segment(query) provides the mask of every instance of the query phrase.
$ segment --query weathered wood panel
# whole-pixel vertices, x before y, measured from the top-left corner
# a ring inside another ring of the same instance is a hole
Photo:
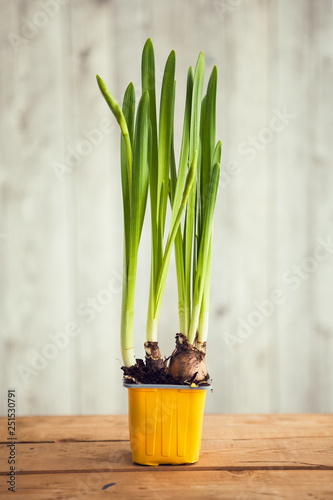
[[[147,467],[133,464],[128,439],[123,433],[127,423],[127,416],[93,416],[69,417],[24,417],[18,419],[17,435],[25,435],[27,443],[17,443],[16,496],[21,499],[32,498],[98,498],[102,495],[110,495],[116,498],[180,498],[233,498],[256,499],[262,496],[275,498],[300,499],[308,497],[330,499],[333,493],[332,432],[332,416],[326,415],[211,415],[206,417],[202,449],[199,461],[190,465]],[[0,454],[0,476],[4,479],[8,477],[7,448],[3,443],[0,448],[4,458]],[[6,482],[2,482],[0,492],[2,498],[10,498]],[[56,440],[44,442],[46,437]],[[0,428],[5,420],[0,419]],[[226,435],[220,438],[222,430]],[[41,428],[41,435],[36,434]],[[105,433],[100,433],[102,427]]]
[[[333,469],[333,460],[331,449],[333,444],[332,429],[332,417],[316,415],[294,416],[241,416],[225,417],[221,415],[212,415],[206,418],[199,463],[191,465],[191,470],[234,470],[255,469],[312,469]],[[24,424],[24,419],[18,422],[16,433],[18,437],[17,448],[17,473],[34,473],[52,471],[62,472],[71,471],[92,471],[97,463],[99,471],[135,471],[138,465],[133,464],[127,434],[121,430],[126,428],[127,416],[115,416],[108,419],[107,426],[101,417],[72,417],[73,425],[66,426],[67,417],[35,417],[33,423],[23,431],[27,442],[21,443],[20,424]],[[7,456],[7,445],[1,443],[0,473],[5,474],[8,469]],[[35,434],[39,427],[39,422],[46,433],[39,437]],[[100,426],[104,428],[104,436],[94,428]]]
[[[317,470],[324,469],[333,470],[333,462],[331,450],[333,443],[333,438],[323,437],[325,438],[307,439],[297,438],[283,439],[277,438],[272,441],[268,439],[242,440],[229,440],[223,439],[203,440],[200,453],[200,464],[192,464],[191,469],[202,470],[241,470],[245,468],[254,469],[262,468],[267,469],[300,469]],[[37,443],[17,444],[17,452],[20,458],[17,467],[17,472],[36,473],[46,471],[64,472],[69,471],[84,471],[88,472],[94,468],[94,464],[98,464],[98,469],[104,472],[117,470],[122,471],[134,471],[138,466],[132,462],[132,455],[128,441],[53,443]],[[8,470],[8,465],[6,457],[7,446],[1,443],[0,450],[4,459],[0,459],[1,474],[5,475]],[[174,468],[171,464],[170,471]]]
[[[311,146],[310,154],[312,165],[311,175],[312,205],[313,209],[311,235],[318,243],[318,238],[327,243],[332,242],[333,236],[332,226],[333,216],[333,206],[332,193],[333,179],[332,162],[333,148],[332,139],[333,121],[332,104],[333,62],[332,46],[333,44],[332,17],[333,6],[328,2],[321,2],[319,8],[314,10],[313,43],[315,47],[315,57],[318,62],[315,70],[316,74],[313,81],[312,92],[314,122],[311,136],[308,139]],[[311,279],[311,300],[314,309],[313,328],[313,337],[310,363],[311,377],[311,383],[309,389],[309,409],[317,408],[324,412],[331,411],[332,401],[328,394],[333,392],[333,327],[332,298],[333,269],[332,260],[332,247],[321,252],[317,267]]]
[[[333,319],[331,303],[333,277],[332,240],[332,132],[333,76],[332,10],[331,0],[308,1],[268,0],[240,1],[170,0],[63,1],[43,9],[38,1],[15,0],[1,3],[0,85],[1,195],[0,249],[1,261],[1,388],[16,387],[18,392],[18,411],[22,414],[122,412],[126,411],[126,393],[121,386],[119,335],[120,301],[119,282],[122,266],[122,226],[119,161],[119,137],[117,128],[96,87],[95,74],[100,72],[120,100],[130,79],[140,94],[140,56],[144,41],[151,35],[156,49],[157,90],[160,90],[165,59],[172,48],[177,52],[176,144],[181,131],[187,65],[194,65],[199,51],[205,51],[207,72],[217,63],[219,70],[218,105],[218,136],[223,138],[223,170],[216,214],[208,365],[214,382],[214,395],[207,398],[207,412],[281,411],[333,411]],[[140,258],[136,314],[136,353],[142,355],[149,281],[150,225],[144,228]],[[178,323],[174,266],[167,284],[160,326],[162,352],[169,355]],[[1,399],[1,413],[5,412],[5,397]],[[320,237],[324,244],[315,255]]]
[[[84,498],[103,499],[107,495],[111,498],[125,500],[129,498],[146,499],[148,494],[151,498],[167,499],[180,496],[185,499],[200,499],[204,496],[210,500],[236,498],[240,500],[257,500],[260,495],[271,499],[280,498],[295,500],[302,500],[307,496],[329,500],[332,494],[333,472],[313,471],[254,471],[205,471],[201,474],[188,471],[165,471],[157,476],[155,471],[143,472],[113,472],[109,473],[94,471],[88,473],[54,474],[38,474],[19,476],[20,488],[15,494],[15,498],[22,500],[47,500],[59,498],[59,491],[68,499]],[[5,500],[9,500],[13,497],[11,492],[4,492],[1,497]]]
[[[309,231],[310,222],[308,217],[312,210],[309,194],[310,184],[310,162],[308,145],[311,123],[307,118],[313,110],[309,97],[309,81],[312,77],[309,28],[310,30],[311,3],[293,2],[293,4],[279,3],[277,11],[277,17],[279,21],[278,44],[278,68],[277,77],[278,81],[277,96],[279,109],[285,109],[289,116],[285,120],[285,130],[277,136],[277,217],[276,221],[277,235],[277,273],[286,299],[277,317],[279,324],[277,346],[278,353],[279,403],[284,410],[292,403],[296,412],[300,410],[308,400],[308,390],[310,382],[309,362],[312,335],[313,309],[310,300],[310,289],[307,280],[297,276],[294,270],[310,252],[312,244]]]
[[[1,406],[3,412],[6,402],[5,389],[16,386],[19,401],[18,411],[40,413],[72,412],[72,388],[67,382],[73,377],[71,350],[58,348],[49,336],[62,330],[67,323],[70,308],[73,282],[71,278],[70,264],[73,250],[73,240],[66,221],[71,206],[66,191],[60,187],[51,165],[63,150],[64,129],[66,121],[62,111],[64,86],[62,81],[61,26],[59,15],[53,18],[43,14],[37,2],[21,2],[2,2],[1,31],[1,119],[2,179],[1,194],[2,214],[1,229],[6,235],[0,246],[2,272],[1,289],[2,369],[5,377],[1,380]]]
[[[202,440],[220,439],[231,440],[247,440],[285,438],[316,438],[333,437],[333,415],[317,414],[287,415],[253,415],[217,415],[211,414],[204,417]],[[17,434],[19,442],[50,442],[101,441],[117,441],[129,439],[128,416],[111,415],[102,416],[94,415],[83,415],[77,416],[17,417]],[[0,422],[0,442],[5,443],[8,435],[4,418]]]

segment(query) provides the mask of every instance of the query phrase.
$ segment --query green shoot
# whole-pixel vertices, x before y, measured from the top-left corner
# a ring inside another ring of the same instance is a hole
[[[216,123],[216,106],[217,68],[213,68],[209,81],[206,94],[202,99],[202,90],[204,66],[203,54],[200,54],[196,67],[192,89],[192,99],[191,110],[189,114],[190,124],[183,134],[190,130],[188,155],[189,159],[195,149],[198,153],[197,175],[193,184],[187,205],[184,232],[179,229],[175,242],[175,250],[179,305],[179,331],[185,335],[190,343],[202,349],[207,339],[209,311],[213,216],[215,207],[218,184],[221,155],[221,141],[215,145]],[[177,182],[177,177],[175,169],[175,161],[171,161],[170,171],[172,190],[170,198],[171,204],[175,203],[175,186]],[[181,180],[181,171],[179,167],[178,180]]]
[[[188,79],[188,94],[184,125],[184,131],[180,166],[178,179],[176,181],[175,164],[170,183],[169,176],[170,164],[174,163],[173,140],[173,124],[175,89],[175,52],[171,52],[166,63],[162,85],[160,105],[158,135],[156,121],[154,52],[150,38],[145,45],[142,57],[142,87],[149,92],[151,102],[154,102],[154,109],[151,108],[150,114],[152,125],[153,149],[150,182],[150,190],[152,237],[152,257],[149,300],[146,336],[147,341],[156,342],[158,325],[170,258],[173,245],[175,240],[179,243],[181,218],[196,175],[197,163],[197,153],[194,152],[191,166],[187,172],[189,148],[190,112],[192,85],[190,73]],[[163,246],[168,195],[172,196],[172,211],[169,231],[165,248]]]
[[[124,365],[131,368],[136,362],[133,345],[133,321],[138,252],[146,208],[149,187],[151,214],[151,271],[146,336],[147,341],[156,342],[158,326],[172,248],[175,246],[178,294],[179,328],[191,344],[203,349],[207,338],[212,247],[213,218],[218,188],[221,156],[221,142],[215,144],[217,71],[215,66],[212,71],[205,96],[203,96],[204,66],[204,54],[200,52],[194,72],[191,66],[188,71],[182,138],[178,170],[177,169],[173,143],[175,90],[175,52],[171,51],[165,66],[161,92],[159,112],[157,117],[154,51],[152,41],[148,39],[143,49],[141,66],[142,94],[135,113],[135,92],[132,82],[127,87],[121,107],[97,74],[97,81],[101,92],[117,121],[121,131],[121,175],[124,223],[124,258],[121,327],[121,346]],[[167,199],[170,198],[171,212],[170,227],[166,230]],[[185,211],[183,228],[181,222]]]
[[[121,156],[121,169],[124,215],[124,259],[123,282],[121,326],[121,348],[124,365],[130,367],[136,363],[133,344],[133,330],[134,304],[137,264],[138,249],[141,235],[146,206],[149,180],[149,144],[151,140],[149,121],[149,92],[144,92],[139,102],[134,131],[134,88],[131,83],[126,91],[122,110],[100,77],[96,77],[102,94],[117,120],[122,133]]]

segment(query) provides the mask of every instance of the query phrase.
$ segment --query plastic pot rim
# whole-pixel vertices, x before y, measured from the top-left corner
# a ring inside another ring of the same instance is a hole
[[[125,388],[136,389],[176,389],[196,391],[197,390],[203,391],[204,390],[208,390],[212,389],[212,385],[202,386],[198,386],[192,387],[188,385],[184,385],[162,384],[131,384],[124,381],[123,380],[123,385]]]

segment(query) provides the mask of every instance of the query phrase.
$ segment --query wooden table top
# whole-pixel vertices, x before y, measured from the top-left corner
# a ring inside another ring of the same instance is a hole
[[[200,461],[193,465],[148,467],[132,464],[126,416],[22,417],[16,418],[16,490],[14,494],[8,490],[9,455],[7,422],[5,418],[0,419],[0,439],[1,443],[0,468],[1,482],[0,495],[1,499],[41,500],[85,498],[148,499],[234,499],[238,500],[268,498],[283,499],[333,499],[333,415],[205,415]]]

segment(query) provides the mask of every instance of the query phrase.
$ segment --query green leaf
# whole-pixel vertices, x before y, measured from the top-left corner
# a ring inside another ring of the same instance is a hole
[[[190,321],[191,301],[191,282],[192,260],[192,249],[194,234],[195,201],[196,195],[196,179],[195,179],[188,199],[186,212],[184,244],[185,248],[184,254],[185,260],[185,308],[187,312],[187,325]],[[192,162],[195,151],[198,151],[199,147],[201,104],[203,87],[204,69],[204,57],[201,51],[196,65],[192,95],[191,115],[190,134],[189,159],[190,163]]]
[[[213,220],[219,181],[220,169],[220,165],[216,164],[213,168],[210,181],[206,211],[203,223],[203,228],[199,253],[194,290],[192,315],[188,339],[191,344],[194,344],[197,329],[205,281],[206,272],[209,254],[209,250],[213,225]]]
[[[203,216],[205,212],[208,195],[209,186],[212,169],[216,162],[212,162],[215,144],[216,128],[216,103],[217,81],[217,69],[214,65],[207,87],[207,93],[205,99],[205,108],[204,125],[202,129],[202,152],[201,193],[201,200]]]
[[[182,139],[178,175],[178,180],[177,177],[173,145],[173,140],[172,143],[170,169],[171,184],[170,197],[172,209],[171,220],[171,227],[174,223],[181,203],[185,182],[189,159],[189,150],[190,128],[192,97],[194,75],[192,66],[190,67],[187,74],[187,86]],[[187,329],[186,323],[185,302],[185,282],[184,259],[184,248],[183,239],[181,231],[181,226],[179,226],[175,239],[175,255],[177,278],[178,298],[179,320],[179,331],[185,335]]]
[[[134,136],[135,114],[135,102],[136,98],[135,93],[135,89],[133,83],[131,82],[126,89],[124,96],[122,110],[128,129],[129,134],[131,143],[133,150],[134,140]]]
[[[132,165],[132,150],[128,127],[122,110],[120,106],[116,100],[112,95],[107,87],[101,78],[96,74],[98,85],[103,96],[115,117],[119,125],[125,141],[126,146],[126,150],[128,158],[129,170],[131,173]]]
[[[125,246],[126,264],[126,270],[128,269],[130,242],[130,218],[131,196],[130,179],[132,178],[132,174],[128,160],[126,149],[126,144],[123,135],[121,138],[121,175],[123,199],[124,223]],[[132,149],[133,147],[135,111],[135,91],[134,86],[131,82],[126,89],[123,101],[123,111],[124,117],[128,126],[128,130]]]
[[[171,224],[177,215],[181,201],[184,187],[189,159],[189,148],[190,132],[191,110],[192,102],[193,80],[194,79],[192,66],[190,67],[187,76],[187,86],[185,107],[184,116],[182,139],[177,182],[175,172],[171,171],[171,186],[173,193],[173,197],[172,208],[173,207]],[[173,167],[172,162],[171,163],[171,167]]]
[[[222,141],[218,141],[215,148],[213,155],[212,164],[214,165],[217,163],[221,163],[222,144],[221,142]]]
[[[209,308],[210,292],[211,270],[212,241],[212,234],[211,236],[209,246],[207,262],[206,266],[205,275],[201,305],[199,321],[199,326],[198,331],[197,340],[202,343],[207,340],[208,328]],[[220,164],[221,158],[221,141],[218,141],[214,150],[212,162],[212,165]]]
[[[175,217],[173,208],[174,206],[175,197],[177,181],[176,163],[175,159],[174,144],[173,136],[172,134],[171,146],[170,167],[170,188],[169,193],[170,203],[172,210],[172,217]]]
[[[161,193],[159,201],[160,202],[158,212],[159,216],[158,225],[157,223],[158,231],[158,245],[156,249],[154,251],[156,257],[157,263],[157,273],[155,277],[156,281],[162,264],[163,254],[163,240],[164,226],[162,221],[163,213],[163,204],[164,200],[165,184],[163,180],[162,182],[161,189],[160,193]]]
[[[150,174],[150,200],[151,212],[152,234],[152,241],[153,249],[157,244],[157,204],[158,182],[158,148],[157,129],[156,106],[155,79],[155,67],[154,50],[152,40],[148,38],[143,49],[142,55],[141,68],[142,92],[148,91],[149,95],[150,109],[149,113],[151,125],[151,151]]]
[[[192,97],[191,118],[190,141],[190,163],[193,159],[194,153],[199,147],[200,122],[201,108],[202,94],[203,90],[204,70],[205,64],[203,52],[200,52],[195,69],[193,90]]]
[[[148,156],[149,122],[149,93],[145,91],[140,100],[138,107],[135,128],[133,163],[132,183],[131,204],[131,226],[130,233],[131,247],[130,252],[137,253],[139,243],[141,234],[143,220],[145,212],[147,199],[149,175]]]
[[[211,269],[212,245],[212,234],[211,236],[209,246],[208,255],[205,274],[204,285],[201,304],[199,320],[199,325],[197,335],[197,339],[200,343],[207,341],[208,327],[209,309],[210,291]]]
[[[198,245],[200,244],[200,240],[202,229],[202,194],[203,196],[202,188],[203,184],[204,152],[204,146],[203,146],[206,124],[206,119],[205,115],[206,111],[206,96],[202,99],[201,110],[201,115],[200,138],[201,149],[200,162],[200,170],[198,170],[198,176],[200,180],[198,183],[197,192],[197,196],[196,213],[198,221],[197,220],[197,225]]]
[[[168,268],[173,244],[177,235],[181,220],[182,215],[186,205],[187,200],[194,182],[196,174],[197,162],[197,152],[195,152],[192,163],[187,175],[183,194],[180,206],[177,215],[173,224],[170,228],[168,238],[158,279],[156,290],[156,305],[155,303],[156,310],[155,317],[158,317],[160,312],[162,300],[166,282]]]
[[[175,83],[174,79],[175,73],[175,52],[171,51],[166,63],[164,73],[162,85],[160,108],[159,131],[158,156],[158,183],[157,204],[158,210],[161,206],[162,213],[158,215],[158,220],[162,225],[162,232],[164,235],[164,229],[168,196],[169,188],[169,172],[171,148],[171,142],[173,127],[174,108],[175,88]],[[160,200],[162,183],[164,184],[163,196],[162,200]]]

